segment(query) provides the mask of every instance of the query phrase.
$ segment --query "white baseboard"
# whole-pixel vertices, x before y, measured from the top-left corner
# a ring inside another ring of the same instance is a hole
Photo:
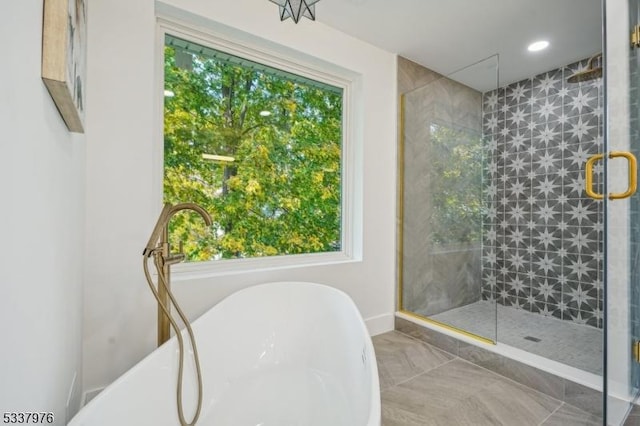
[[[392,313],[375,316],[365,319],[365,323],[371,336],[373,336],[384,333],[390,331],[394,330],[394,314]]]

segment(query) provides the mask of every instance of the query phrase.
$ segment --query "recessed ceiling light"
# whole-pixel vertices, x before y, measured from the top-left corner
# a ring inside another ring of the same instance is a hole
[[[260,112],[259,115],[263,117],[266,117],[271,115],[271,112],[269,111],[264,110]]]
[[[175,95],[175,93],[173,91],[169,90],[164,90],[164,96],[167,97],[174,97]]]
[[[538,41],[531,43],[528,47],[528,51],[533,52],[535,52],[543,50],[549,46],[549,42],[548,41],[540,40],[542,41]]]

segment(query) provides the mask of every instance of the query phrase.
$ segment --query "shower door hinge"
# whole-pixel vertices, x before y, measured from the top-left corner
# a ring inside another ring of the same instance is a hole
[[[635,25],[631,33],[631,46],[632,48],[636,48],[640,47],[640,25]]]
[[[633,354],[633,358],[635,362],[640,363],[640,341],[634,341],[632,344]]]

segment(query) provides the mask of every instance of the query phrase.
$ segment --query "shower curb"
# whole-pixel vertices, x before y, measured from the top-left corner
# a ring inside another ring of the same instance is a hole
[[[453,355],[487,369],[495,373],[594,415],[602,417],[602,392],[545,371],[510,358],[462,341],[448,335],[422,326],[402,318],[395,317],[395,330],[441,349]]]

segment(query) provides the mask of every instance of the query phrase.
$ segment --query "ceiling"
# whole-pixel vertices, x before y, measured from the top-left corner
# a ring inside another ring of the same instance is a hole
[[[602,50],[601,0],[322,0],[316,6],[317,20],[362,40],[421,64],[437,72],[447,75],[499,53],[499,87],[591,56]],[[452,78],[484,92],[496,87],[495,58],[456,74]],[[526,51],[531,42],[541,39],[548,40],[551,45],[543,51],[534,53]]]

